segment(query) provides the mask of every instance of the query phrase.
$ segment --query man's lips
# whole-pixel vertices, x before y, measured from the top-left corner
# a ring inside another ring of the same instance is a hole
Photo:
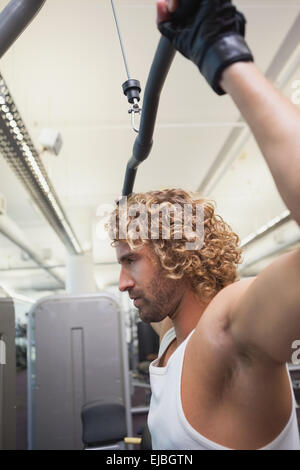
[[[134,306],[137,307],[138,307],[142,299],[140,298],[135,298],[134,302]]]
[[[134,301],[134,305],[137,306],[138,306],[142,299],[141,297],[135,296],[130,295],[130,298]]]

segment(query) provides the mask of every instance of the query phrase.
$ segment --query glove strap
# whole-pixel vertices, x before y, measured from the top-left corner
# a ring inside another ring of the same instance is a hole
[[[227,36],[223,36],[217,39],[208,49],[200,63],[199,66],[200,71],[213,89],[218,95],[224,95],[225,91],[220,87],[219,83],[223,72],[225,68],[232,64],[240,61],[249,62],[249,61],[253,62],[254,58],[243,37],[237,34],[230,34]]]

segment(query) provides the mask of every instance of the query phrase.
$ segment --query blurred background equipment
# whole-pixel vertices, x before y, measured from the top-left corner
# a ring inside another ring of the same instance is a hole
[[[79,450],[83,447],[82,440],[81,411],[83,404],[98,401],[104,404],[116,403],[124,406],[127,432],[129,436],[133,435],[130,408],[130,393],[128,361],[124,327],[120,306],[114,297],[106,293],[73,296],[57,296],[42,300],[35,304],[29,314],[28,387],[28,427],[29,449],[40,450],[62,449]]]

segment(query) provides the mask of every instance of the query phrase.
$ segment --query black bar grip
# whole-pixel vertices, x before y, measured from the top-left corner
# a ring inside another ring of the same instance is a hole
[[[0,16],[0,59],[9,48],[25,29],[42,7],[46,0],[11,0],[9,4],[1,11]]]

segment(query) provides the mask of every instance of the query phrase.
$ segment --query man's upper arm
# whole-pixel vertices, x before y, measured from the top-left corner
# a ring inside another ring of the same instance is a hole
[[[281,364],[289,361],[293,352],[292,345],[294,341],[300,339],[300,249],[283,255],[262,271],[249,286],[234,306],[230,314],[230,330],[235,343],[243,348],[256,351],[268,361]]]

